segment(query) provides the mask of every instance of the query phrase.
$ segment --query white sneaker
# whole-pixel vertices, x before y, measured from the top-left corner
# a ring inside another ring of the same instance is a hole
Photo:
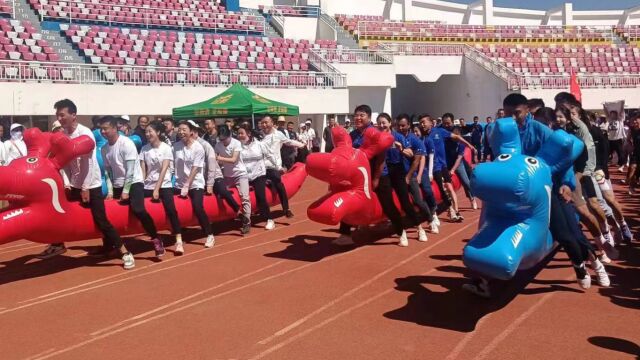
[[[589,274],[587,273],[584,278],[580,278],[579,277],[578,282],[581,288],[585,289],[589,289],[591,285],[591,278]]]
[[[128,252],[122,256],[123,264],[124,269],[127,270],[131,269],[135,267],[135,260],[133,256],[130,252]]]
[[[596,259],[596,260],[592,261],[591,264],[591,268],[595,271],[596,275],[596,280],[599,285],[603,287],[609,287],[610,285],[610,280],[608,275],[604,266],[600,261]]]
[[[625,169],[624,168],[625,166],[624,165],[620,167],[619,166],[618,170],[620,173],[624,173]]]
[[[438,223],[437,225],[435,221],[436,220],[432,221],[430,225],[431,231],[431,233],[435,234],[439,234],[439,228]]]
[[[332,241],[333,244],[341,246],[346,246],[353,245],[354,243],[351,236],[350,235],[346,235],[342,234],[340,236]]]
[[[418,241],[423,242],[429,241],[428,240],[427,234],[426,231],[421,227],[423,226],[418,226]]]
[[[473,210],[477,210],[478,208],[477,202],[475,198],[471,201]]]
[[[174,251],[176,255],[183,255],[185,251],[184,252],[183,242],[181,241],[177,241],[175,245],[175,249]]]
[[[606,253],[599,256],[599,260],[603,263],[610,264],[612,262],[610,258],[609,258],[606,254]]]
[[[275,223],[272,219],[268,219],[266,224],[265,227],[266,230],[273,230],[275,227]]]
[[[436,227],[437,227],[441,226],[440,220],[439,219],[436,213],[435,215],[434,213],[433,218],[434,218],[432,223],[436,225]]]
[[[208,235],[207,239],[204,245],[205,248],[212,248],[214,246],[215,242],[215,240],[214,235]]]
[[[404,247],[405,247],[409,246],[408,239],[406,233],[407,232],[403,230],[402,234],[400,235],[399,246]]]

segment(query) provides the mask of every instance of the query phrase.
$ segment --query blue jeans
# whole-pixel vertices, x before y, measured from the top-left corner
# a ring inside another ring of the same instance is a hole
[[[422,180],[420,186],[423,192],[424,200],[430,208],[433,215],[437,214],[436,213],[437,204],[434,195],[431,185],[431,182],[428,175],[428,170],[423,172]]]
[[[457,175],[464,189],[466,195],[469,199],[473,199],[475,197],[474,196],[471,190],[469,177],[463,160],[458,167],[455,172]]]

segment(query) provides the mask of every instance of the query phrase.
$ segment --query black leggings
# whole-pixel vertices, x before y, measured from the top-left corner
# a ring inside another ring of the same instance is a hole
[[[174,235],[181,234],[181,227],[175,205],[173,189],[171,188],[161,188],[159,191],[159,201],[161,201],[163,205],[166,215],[170,222],[172,229]],[[153,190],[145,190],[143,195],[147,198],[151,198],[153,194]]]
[[[266,197],[266,183],[267,179],[265,174],[249,182],[249,186],[253,186],[257,203],[259,210],[260,215],[264,217],[268,220],[271,219],[270,209]]]
[[[405,178],[406,174],[404,169],[404,165],[401,163],[399,164],[387,164],[391,186],[398,198],[400,204],[403,210],[410,221],[412,226],[419,224],[420,222],[414,207],[409,198],[409,188]]]
[[[280,172],[274,169],[266,169],[266,179],[270,181],[272,187],[275,187],[282,205],[282,207],[285,212],[289,210],[289,206],[288,197],[285,187],[281,180],[281,176]]]
[[[197,219],[204,234],[207,236],[212,234],[211,226],[208,219],[207,215],[204,209],[203,201],[204,197],[204,189],[199,188],[195,189],[189,189],[188,195],[191,201],[193,211]],[[174,189],[174,194],[180,195],[181,190],[179,189]]]
[[[563,248],[575,268],[580,266],[588,258],[589,254],[593,252],[591,246],[583,235],[579,227],[572,205],[566,203],[556,195],[551,195],[550,223],[550,230],[554,240],[558,242]]]
[[[376,193],[381,206],[384,213],[391,222],[395,232],[397,235],[401,235],[404,229],[401,215],[395,204],[393,197],[393,190],[389,176],[380,176],[378,187],[375,190]],[[351,227],[352,226],[341,221],[339,231],[340,234],[351,235]]]
[[[102,187],[97,187],[89,190],[90,201],[88,205],[84,205],[90,208],[93,221],[103,235],[103,247],[120,249],[123,244],[122,240],[113,226],[109,221],[107,217],[104,202],[104,197],[102,193]],[[69,195],[69,201],[80,201],[81,197],[81,189],[75,188],[71,188]]]
[[[617,140],[613,140],[609,141],[609,156],[612,160],[613,156],[614,151],[615,152],[617,156],[617,162],[618,166],[622,166],[626,164],[627,157],[624,151],[624,142],[621,138]]]
[[[147,234],[153,238],[157,238],[157,230],[153,220],[145,208],[144,199],[144,187],[143,183],[135,183],[131,185],[129,192],[129,200],[121,203],[128,203],[135,217],[139,220]],[[113,195],[114,199],[120,199],[124,188],[113,188]]]
[[[223,177],[215,180],[213,187],[214,194],[219,197],[223,199],[234,211],[236,213],[239,211],[240,207],[234,198],[232,194],[226,186],[224,182]]]

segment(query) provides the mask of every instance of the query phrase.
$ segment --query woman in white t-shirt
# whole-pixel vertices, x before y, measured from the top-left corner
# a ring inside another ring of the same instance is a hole
[[[249,183],[254,189],[257,204],[259,209],[260,215],[267,219],[267,223],[264,229],[271,230],[275,228],[275,224],[271,216],[269,205],[266,198],[266,181],[267,181],[265,160],[267,159],[273,163],[277,163],[271,148],[258,139],[249,125],[241,126],[238,131],[238,139],[242,145],[241,158],[247,170]]]
[[[182,121],[178,127],[178,136],[180,140],[174,144],[173,155],[174,155],[175,185],[175,193],[184,198],[189,197],[191,201],[193,211],[204,233],[208,237],[204,245],[208,248],[213,247],[215,241],[209,221],[203,205],[205,186],[205,182],[203,174],[205,155],[204,148],[193,137],[192,133],[197,130],[194,126],[186,121]],[[183,243],[176,243],[176,253],[180,254],[184,254]]]
[[[148,142],[142,149],[140,155],[140,159],[144,181],[144,193],[145,197],[151,197],[154,202],[162,201],[166,216],[169,220],[176,239],[176,243],[182,243],[181,228],[174,200],[174,195],[172,183],[172,176],[173,150],[164,140],[164,125],[159,121],[154,121],[149,124],[145,130],[145,136]]]
[[[250,199],[248,173],[240,155],[243,147],[239,141],[231,137],[231,130],[225,127],[219,128],[218,138],[219,140],[215,147],[216,156],[216,160],[223,165],[222,171],[227,186],[233,186],[237,188],[241,199],[243,211],[242,218],[242,234],[247,234],[250,230],[251,203]]]

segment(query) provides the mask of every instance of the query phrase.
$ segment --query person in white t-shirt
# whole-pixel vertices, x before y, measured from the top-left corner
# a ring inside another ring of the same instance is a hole
[[[615,110],[609,112],[608,123],[608,128],[609,150],[609,156],[612,161],[614,151],[617,156],[617,162],[620,172],[624,172],[624,167],[627,161],[627,155],[624,148],[624,144],[626,139],[626,134],[624,124],[624,118]]]
[[[275,161],[267,159],[265,163],[266,167],[266,177],[275,188],[281,201],[282,207],[287,218],[294,217],[289,207],[288,196],[285,187],[281,180],[281,172],[285,170],[282,168],[281,149],[284,146],[294,147],[304,149],[305,143],[287,138],[283,133],[279,131],[274,127],[274,123],[272,117],[267,115],[263,117],[260,123],[264,135],[262,142],[270,148]]]
[[[255,133],[248,124],[246,125],[241,125],[238,131],[238,139],[242,144],[241,158],[247,169],[249,185],[253,186],[258,207],[261,216],[268,219],[264,229],[271,230],[275,228],[275,223],[272,219],[268,202],[266,196],[266,183],[267,179],[266,172],[266,160],[274,164],[276,160],[271,148],[257,138]]]
[[[236,187],[240,196],[243,210],[241,234],[247,234],[250,230],[251,203],[250,199],[248,175],[247,170],[240,155],[242,148],[241,143],[237,140],[231,137],[231,131],[226,127],[220,127],[218,134],[218,142],[215,147],[215,151],[217,155],[216,160],[223,164],[223,175],[227,185]]]
[[[214,246],[215,240],[208,217],[204,209],[203,200],[204,202],[205,182],[203,172],[205,164],[205,151],[201,144],[193,138],[193,132],[198,130],[193,125],[186,121],[180,121],[178,128],[178,135],[179,141],[174,144],[174,164],[176,180],[175,183],[175,193],[184,198],[189,197],[191,201],[193,211],[200,225],[203,232],[207,237],[204,246],[209,249]],[[182,242],[176,244],[175,252],[178,254],[183,254],[184,250]]]
[[[214,149],[210,142],[201,137],[199,133],[202,129],[199,125],[192,120],[188,120],[189,123],[194,126],[197,130],[192,133],[195,140],[199,142],[202,145],[205,152],[205,160],[204,175],[206,186],[206,195],[212,195],[214,194],[225,201],[232,209],[237,216],[240,210],[240,206],[226,186],[224,182],[222,171],[216,159],[216,154]]]
[[[4,142],[5,153],[5,162],[7,166],[14,160],[21,157],[26,156],[27,152],[27,148],[25,143],[23,139],[23,133],[25,129],[23,125],[17,123],[13,123],[10,128],[10,139]]]
[[[117,127],[117,118],[110,116],[105,116],[99,121],[101,134],[108,142],[101,148],[104,168],[107,175],[107,181],[112,184],[108,198],[114,198],[129,206],[135,216],[140,222],[147,233],[152,239],[156,257],[161,257],[166,253],[162,242],[158,237],[157,229],[153,220],[145,208],[143,174],[136,147],[132,140],[119,134]]]
[[[307,119],[305,123],[306,127],[307,135],[307,149],[311,152],[319,152],[319,140],[315,131],[312,126],[312,121],[311,119]]]
[[[154,121],[149,123],[145,130],[145,136],[148,143],[143,146],[139,157],[144,181],[144,196],[151,198],[153,202],[161,201],[167,217],[171,225],[173,233],[176,239],[176,243],[182,243],[182,231],[175,205],[174,199],[171,170],[173,161],[173,151],[170,145],[165,142],[165,130],[162,121]]]
[[[93,255],[108,256],[113,249],[117,249],[121,255],[125,269],[131,269],[135,267],[135,261],[133,256],[125,247],[119,235],[107,218],[102,191],[102,178],[96,155],[95,147],[90,153],[80,156],[68,164],[64,169],[70,184],[65,184],[65,188],[69,189],[68,196],[70,201],[80,201],[91,209],[91,214],[95,224],[103,235],[103,247]],[[92,130],[78,123],[77,118],[77,107],[71,100],[65,99],[55,103],[56,117],[64,129],[64,133],[72,139],[85,135],[95,141]],[[38,257],[45,259],[66,252],[63,242],[49,245]]]

